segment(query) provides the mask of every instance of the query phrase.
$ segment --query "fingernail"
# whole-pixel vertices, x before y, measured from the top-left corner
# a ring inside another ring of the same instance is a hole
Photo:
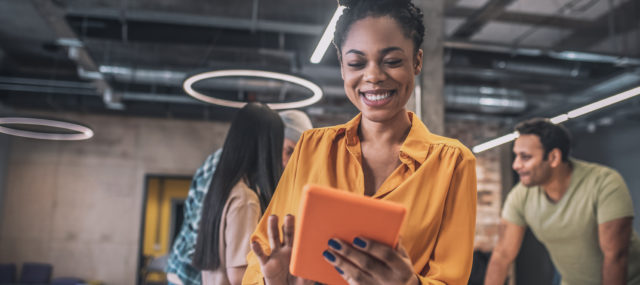
[[[335,260],[335,256],[329,252],[325,250],[323,253],[323,256],[331,262],[334,262]]]
[[[361,248],[365,248],[367,244],[366,243],[365,241],[357,237],[355,239],[354,237],[353,244]]]
[[[343,269],[342,271],[339,267],[335,266],[334,268],[338,271],[338,273],[342,275],[343,273],[344,275]]]
[[[328,245],[332,248],[336,250],[340,250],[341,249],[341,245],[336,241],[332,239],[331,238],[328,242]]]

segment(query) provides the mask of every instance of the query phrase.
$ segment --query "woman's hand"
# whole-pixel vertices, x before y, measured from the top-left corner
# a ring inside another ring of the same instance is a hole
[[[291,275],[289,271],[295,225],[294,215],[289,215],[285,216],[282,228],[283,239],[280,241],[280,232],[278,228],[278,217],[272,214],[268,219],[268,234],[271,251],[271,255],[266,255],[259,243],[253,241],[251,245],[253,251],[258,258],[266,284],[270,285],[291,284],[305,284],[306,281]]]
[[[352,244],[336,239],[332,239],[328,241],[329,248],[323,254],[326,260],[336,268],[336,269],[349,284],[421,284],[416,275],[413,271],[412,264],[404,248],[400,241],[395,249],[386,245],[365,238],[357,237]]]

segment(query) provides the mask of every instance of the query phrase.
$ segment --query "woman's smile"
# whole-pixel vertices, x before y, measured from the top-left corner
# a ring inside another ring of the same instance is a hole
[[[372,90],[361,91],[359,92],[362,102],[366,105],[370,107],[376,107],[385,105],[391,101],[393,96],[396,94],[396,91],[392,89],[370,89]]]

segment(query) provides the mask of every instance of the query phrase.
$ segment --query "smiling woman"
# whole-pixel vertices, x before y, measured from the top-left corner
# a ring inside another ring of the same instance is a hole
[[[414,51],[414,45],[411,40],[404,36],[398,23],[392,18],[388,16],[365,18],[353,24],[350,29],[349,36],[344,43],[341,64],[342,76],[346,93],[351,102],[361,111],[365,119],[377,122],[392,120],[399,118],[409,124],[406,114],[405,106],[414,88],[414,76],[420,74],[422,58],[422,50]],[[390,47],[389,43],[394,43]]]
[[[414,87],[414,77],[421,72],[423,53],[420,47],[424,33],[421,11],[408,0],[353,0],[339,2],[346,7],[336,26],[334,42],[338,52],[345,92],[350,101],[359,109],[360,114],[346,124],[307,131],[301,137],[281,178],[272,200],[252,237],[252,252],[248,258],[249,264],[242,284],[291,284],[299,279],[288,272],[294,231],[294,216],[299,214],[299,203],[303,186],[312,183],[400,204],[407,209],[406,223],[401,231],[401,241],[393,248],[362,235],[349,242],[333,238],[327,241],[327,247],[323,254],[327,262],[350,284],[466,284],[470,274],[475,226],[476,188],[475,159],[469,150],[456,140],[431,134],[425,125],[405,107]]]

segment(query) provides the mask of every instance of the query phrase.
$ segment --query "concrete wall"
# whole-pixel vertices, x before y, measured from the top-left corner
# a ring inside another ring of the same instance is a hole
[[[640,122],[636,121],[621,121],[614,122],[612,126],[598,128],[593,133],[585,132],[577,132],[572,130],[574,134],[575,147],[573,153],[574,157],[585,160],[600,163],[616,169],[623,177],[630,191],[634,204],[635,215],[634,222],[634,230],[640,234],[640,172],[637,167],[640,162],[640,148],[637,147],[640,142]]]
[[[11,262],[19,264],[27,261],[48,262],[54,265],[54,276],[74,276],[90,280],[99,280],[109,284],[135,284],[145,174],[192,175],[208,154],[222,145],[229,125],[220,123],[65,114],[49,114],[50,117],[63,118],[85,123],[94,129],[96,136],[88,141],[74,142],[60,142],[15,138],[11,138],[5,192],[2,209],[0,236],[0,262]]]

